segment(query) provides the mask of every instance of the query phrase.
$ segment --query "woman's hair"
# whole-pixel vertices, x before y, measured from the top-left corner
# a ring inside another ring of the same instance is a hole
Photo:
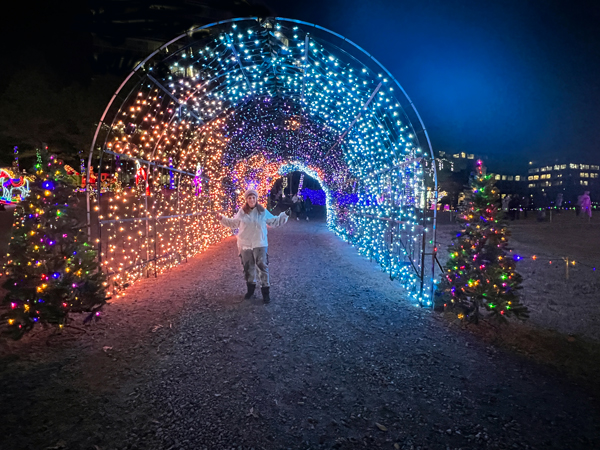
[[[247,201],[242,208],[245,214],[250,214],[250,213],[252,209],[248,204]],[[255,207],[258,211],[259,213],[263,213],[265,210],[265,208],[259,204],[257,203]]]

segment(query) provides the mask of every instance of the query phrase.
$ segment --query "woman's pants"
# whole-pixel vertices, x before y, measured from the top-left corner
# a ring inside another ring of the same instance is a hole
[[[270,286],[269,280],[267,247],[259,247],[252,249],[245,249],[241,250],[240,256],[244,272],[245,279],[247,283],[257,284],[257,271],[258,273],[258,278],[262,287],[266,287]]]

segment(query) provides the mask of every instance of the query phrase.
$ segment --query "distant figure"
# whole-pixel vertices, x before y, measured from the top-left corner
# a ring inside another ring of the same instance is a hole
[[[522,201],[521,199],[521,204],[524,214],[524,219],[527,219],[530,202],[529,196],[523,196]]]
[[[282,189],[280,188],[274,193],[273,198],[274,196],[273,203],[273,207],[275,208],[280,205],[281,202],[282,204]]]
[[[592,215],[591,203],[591,199],[589,193],[589,191],[585,191],[583,195],[581,197],[581,211],[586,215],[587,215],[588,219],[591,219]]]
[[[509,203],[510,216],[510,220],[519,220],[520,218],[520,200],[519,195],[515,194],[511,196]]]
[[[563,199],[563,193],[558,193],[556,199],[555,204],[556,208],[560,211],[562,207]]]
[[[549,200],[546,192],[543,192],[538,201],[536,205],[535,204],[537,211],[537,220],[540,222],[545,221],[546,217],[546,211],[549,206]]]
[[[577,198],[577,201],[575,207],[576,216],[579,216],[581,211],[582,199],[583,195],[579,195]]]
[[[506,213],[509,211],[511,196],[507,194],[504,197],[502,200],[502,210]]]
[[[296,216],[296,220],[298,221],[300,220],[300,216],[302,209],[303,204],[302,203],[302,197],[297,193],[292,197],[293,207],[293,211],[295,212]]]
[[[311,202],[310,197],[307,196],[307,197],[304,202],[304,205],[306,217],[306,221],[309,221],[309,216],[312,211],[312,200]]]

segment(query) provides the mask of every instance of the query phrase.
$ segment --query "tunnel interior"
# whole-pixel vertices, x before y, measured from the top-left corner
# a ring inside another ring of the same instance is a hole
[[[232,234],[215,220],[215,210],[231,215],[243,204],[243,192],[249,187],[256,188],[264,205],[274,182],[292,171],[300,171],[319,181],[326,196],[327,226],[403,283],[416,301],[430,306],[433,275],[428,258],[435,246],[435,209],[436,177],[429,137],[412,102],[392,75],[365,51],[338,34],[309,23],[283,18],[243,18],[220,22],[194,29],[173,39],[138,64],[115,93],[98,124],[88,163],[88,220],[95,222],[98,232],[95,237],[103,267],[117,292],[143,277],[155,276]]]

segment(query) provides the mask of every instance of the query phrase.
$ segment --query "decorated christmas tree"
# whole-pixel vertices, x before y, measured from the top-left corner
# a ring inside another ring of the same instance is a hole
[[[461,227],[448,249],[449,255],[438,291],[447,310],[455,311],[460,319],[476,323],[484,316],[504,321],[507,317],[528,318],[528,309],[519,302],[518,292],[521,287],[522,278],[515,269],[519,256],[510,252],[508,241],[510,235],[499,207],[500,196],[492,175],[486,175],[482,164],[479,160],[475,172],[471,176],[464,207],[457,219]]]
[[[52,324],[62,328],[68,321],[70,312],[89,312],[89,318],[99,313],[99,308],[106,302],[106,287],[105,276],[99,269],[95,251],[89,243],[85,225],[82,219],[82,209],[77,207],[78,200],[74,190],[75,180],[67,174],[61,161],[46,154],[39,154],[35,169],[35,181],[30,184],[30,194],[16,208],[11,238],[8,249],[7,261],[3,275],[4,287],[8,292],[4,299],[0,325],[3,333],[18,338],[33,328],[36,323]]]

